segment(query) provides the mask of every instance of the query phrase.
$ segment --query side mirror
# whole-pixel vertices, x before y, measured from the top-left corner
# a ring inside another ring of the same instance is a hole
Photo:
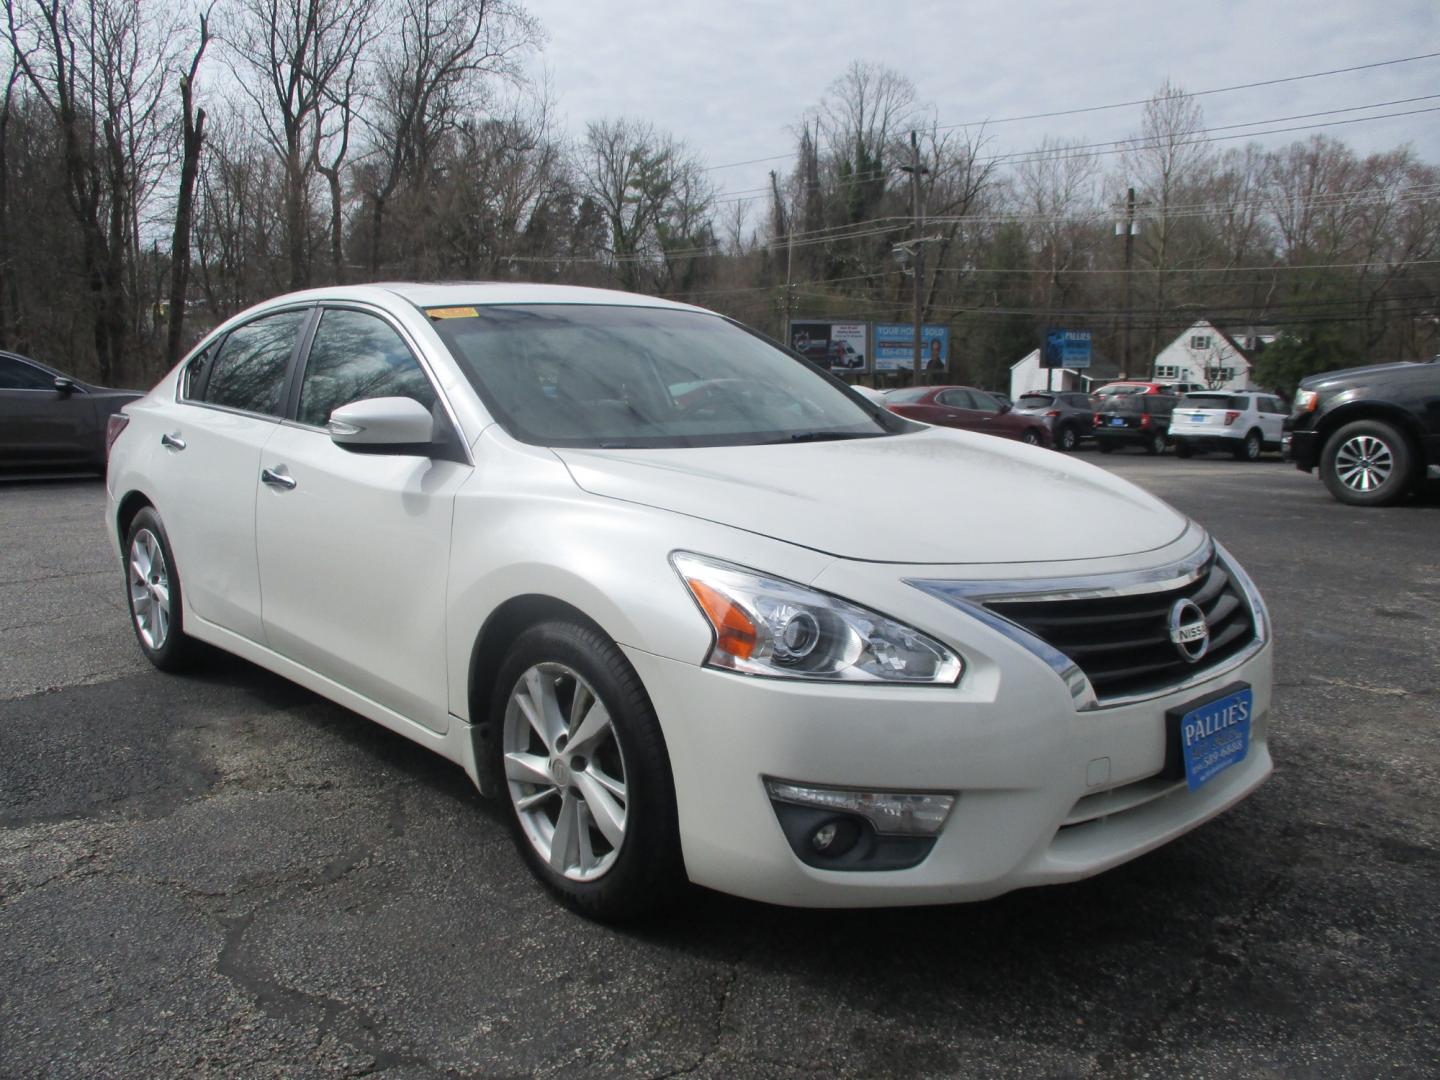
[[[361,452],[407,454],[428,454],[435,440],[435,425],[431,412],[413,399],[401,397],[384,397],[357,401],[334,410],[326,427],[333,442],[342,448]]]
[[[999,409],[1001,414],[1004,414],[1012,411],[1013,406],[1004,403],[1000,403]]]
[[[61,397],[68,397],[75,391],[76,385],[72,379],[62,376],[57,376],[53,382],[54,387]]]

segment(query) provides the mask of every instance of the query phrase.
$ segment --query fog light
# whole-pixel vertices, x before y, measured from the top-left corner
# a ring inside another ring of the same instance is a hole
[[[920,793],[874,792],[806,786],[767,778],[766,786],[771,799],[856,815],[864,819],[878,834],[897,836],[933,836],[940,831],[955,802],[955,795],[946,793]]]
[[[821,826],[812,834],[811,843],[815,850],[822,853],[829,849],[835,839],[838,829],[838,823],[831,821]]]

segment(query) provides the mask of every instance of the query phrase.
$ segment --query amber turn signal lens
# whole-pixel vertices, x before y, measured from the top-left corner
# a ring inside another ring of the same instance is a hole
[[[718,591],[695,579],[687,578],[687,584],[711,622],[717,636],[717,645],[721,650],[741,659],[750,659],[757,641],[757,628],[744,611]]]

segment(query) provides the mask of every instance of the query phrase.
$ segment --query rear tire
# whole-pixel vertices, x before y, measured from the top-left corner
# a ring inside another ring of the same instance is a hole
[[[1262,438],[1260,432],[1251,430],[1245,437],[1242,443],[1234,448],[1233,454],[1235,458],[1242,461],[1255,461],[1259,459],[1262,448]]]
[[[1037,446],[1041,444],[1041,437],[1037,429],[1029,428],[1024,431],[1020,437],[1020,441],[1027,445],[1033,446]]]
[[[132,520],[125,542],[126,593],[132,628],[143,653],[156,668],[169,672],[182,670],[193,657],[193,641],[184,633],[182,596],[179,575],[165,529],[155,509],[145,506]]]
[[[1166,436],[1160,432],[1156,432],[1144,443],[1144,449],[1147,455],[1153,456],[1162,455],[1166,447]]]
[[[595,627],[570,620],[536,624],[519,635],[503,661],[496,680],[490,715],[501,730],[492,742],[513,839],[531,872],[566,906],[588,918],[604,921],[628,920],[672,903],[685,882],[674,790],[666,746],[652,706],[637,673],[614,642]]]
[[[1411,485],[1413,468],[1411,447],[1401,432],[1389,423],[1378,420],[1359,420],[1343,426],[1330,436],[1322,453],[1320,467],[1321,478],[1335,499],[1348,505],[1365,507],[1390,505],[1403,497]]]
[[[1073,452],[1079,445],[1079,437],[1073,426],[1067,424],[1061,427],[1056,436],[1056,447],[1063,452]]]

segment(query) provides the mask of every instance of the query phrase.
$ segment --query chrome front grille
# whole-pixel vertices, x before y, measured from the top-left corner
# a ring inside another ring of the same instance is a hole
[[[1113,595],[1102,594],[1055,599],[1012,597],[985,599],[985,608],[1020,627],[1072,661],[1084,673],[1100,702],[1160,691],[1220,665],[1244,650],[1256,638],[1256,628],[1241,589],[1220,561],[1213,554],[1186,584],[1158,591]],[[1171,639],[1170,617],[1177,600],[1188,599],[1202,610],[1209,632],[1209,648],[1199,660],[1192,663]]]

